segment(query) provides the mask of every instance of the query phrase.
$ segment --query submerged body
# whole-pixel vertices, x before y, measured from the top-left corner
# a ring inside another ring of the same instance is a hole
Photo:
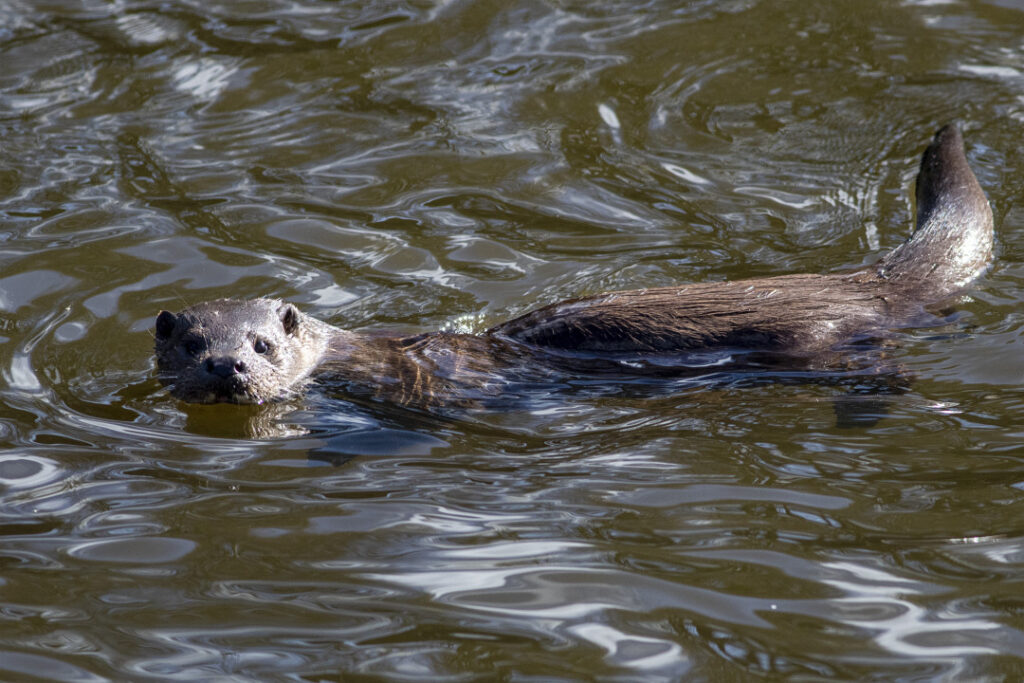
[[[336,328],[299,312],[293,305],[273,300],[219,300],[196,305],[178,314],[162,311],[156,323],[156,351],[159,375],[174,396],[186,401],[255,403],[284,398],[301,390],[313,376],[343,383],[350,390],[405,404],[442,405],[500,396],[511,382],[529,382],[557,370],[678,373],[693,371],[693,354],[736,351],[739,364],[749,351],[790,359],[818,358],[843,344],[923,321],[928,306],[950,298],[980,274],[992,258],[992,217],[990,207],[966,160],[959,130],[949,125],[938,132],[924,154],[917,182],[917,220],[914,235],[872,267],[847,274],[806,274],[605,293],[548,305],[474,335],[438,332],[410,337],[373,336]]]

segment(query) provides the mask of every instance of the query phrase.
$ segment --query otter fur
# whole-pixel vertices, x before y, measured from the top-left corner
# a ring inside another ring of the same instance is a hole
[[[845,274],[806,274],[603,293],[544,306],[477,335],[439,332],[406,337],[375,336],[336,328],[300,312],[293,305],[270,299],[240,300],[223,299],[197,304],[177,314],[161,310],[155,323],[158,376],[176,398],[191,402],[260,403],[296,395],[315,377],[345,384],[349,390],[404,404],[434,406],[501,396],[508,386],[544,378],[557,371],[674,372],[694,371],[694,358],[705,352],[735,352],[730,361],[741,366],[745,358],[808,359],[825,356],[842,345],[930,319],[925,308],[952,298],[986,269],[992,257],[993,221],[990,206],[965,158],[961,133],[951,124],[938,131],[923,156],[916,184],[916,227],[910,238],[871,267]]]

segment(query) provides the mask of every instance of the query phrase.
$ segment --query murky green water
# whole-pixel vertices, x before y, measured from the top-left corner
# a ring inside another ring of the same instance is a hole
[[[650,681],[751,679],[1013,680],[1024,677],[1024,450],[1021,443],[1024,262],[1024,12],[1012,1],[418,2],[13,0],[0,4],[0,674],[3,680],[187,680]],[[902,241],[911,224],[910,190],[919,155],[935,128],[954,119],[964,127],[969,158],[995,209],[998,261],[943,328],[905,332],[885,360],[913,379],[908,389],[876,395],[865,378],[730,379],[595,391],[587,383],[517,408],[447,420],[315,391],[302,401],[270,408],[186,407],[170,399],[152,376],[152,324],[156,311],[219,296],[278,296],[340,326],[413,331],[449,328],[477,330],[546,302],[609,289],[858,267]]]

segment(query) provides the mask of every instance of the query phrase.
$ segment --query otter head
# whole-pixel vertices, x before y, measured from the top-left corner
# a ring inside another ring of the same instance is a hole
[[[313,321],[290,304],[274,300],[262,299],[242,301],[223,299],[197,304],[177,314],[161,310],[156,320],[155,348],[159,378],[176,398],[193,403],[231,402],[256,404],[289,396],[298,389],[318,362],[324,346]]]

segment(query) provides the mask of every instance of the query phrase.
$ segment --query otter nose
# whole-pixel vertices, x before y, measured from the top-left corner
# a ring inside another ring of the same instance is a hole
[[[222,378],[228,378],[246,371],[246,364],[241,360],[231,357],[221,357],[217,358],[209,358],[206,362],[206,369],[208,373],[216,375]]]

